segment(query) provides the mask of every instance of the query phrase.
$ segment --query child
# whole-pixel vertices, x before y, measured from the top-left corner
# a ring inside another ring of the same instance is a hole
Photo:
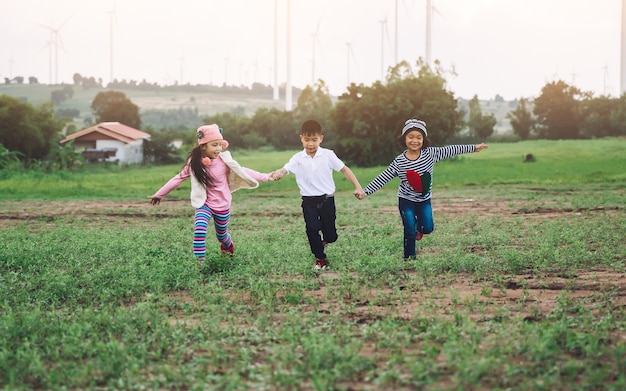
[[[222,253],[232,257],[234,253],[234,244],[228,230],[232,193],[240,188],[258,188],[258,181],[266,182],[272,179],[269,174],[263,174],[241,166],[232,158],[230,152],[224,151],[230,143],[222,138],[222,129],[215,124],[198,127],[197,131],[198,145],[190,152],[180,173],[175,176],[153,195],[149,197],[153,206],[159,204],[161,199],[189,178],[191,179],[191,204],[195,208],[193,250],[200,266],[204,264],[206,251],[206,237],[209,220],[213,217],[216,237],[219,242]]]
[[[305,222],[306,232],[311,251],[316,258],[315,269],[319,270],[326,269],[329,265],[324,249],[328,244],[336,241],[338,237],[335,223],[336,219],[336,211],[334,199],[335,185],[333,178],[333,170],[342,172],[345,176],[355,187],[354,196],[366,197],[361,186],[353,173],[336,155],[334,151],[320,147],[323,138],[321,124],[314,120],[309,120],[302,123],[300,138],[304,149],[293,156],[284,167],[271,173],[276,181],[286,174],[291,173],[295,175],[302,199],[301,205]]]
[[[422,239],[423,235],[431,233],[434,229],[434,224],[431,203],[431,195],[433,168],[435,163],[459,154],[479,152],[489,146],[485,144],[471,145],[453,145],[442,147],[431,147],[427,135],[426,125],[424,121],[415,119],[408,119],[405,123],[398,140],[406,149],[403,153],[397,156],[386,169],[368,184],[364,190],[365,195],[356,198],[363,199],[366,195],[370,195],[381,188],[395,177],[400,177],[400,185],[398,189],[398,206],[404,229],[404,261],[416,258],[416,240]]]

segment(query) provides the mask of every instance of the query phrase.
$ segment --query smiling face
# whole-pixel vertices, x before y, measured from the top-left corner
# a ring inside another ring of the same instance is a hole
[[[404,138],[407,150],[414,153],[419,152],[422,148],[424,144],[424,136],[422,132],[416,129],[407,131]]]
[[[304,149],[309,156],[313,157],[317,151],[323,139],[323,135],[319,133],[315,133],[311,134],[301,134],[300,137]]]
[[[222,151],[223,147],[223,140],[215,140],[200,145],[201,152],[203,157],[207,157],[211,159],[216,159]]]

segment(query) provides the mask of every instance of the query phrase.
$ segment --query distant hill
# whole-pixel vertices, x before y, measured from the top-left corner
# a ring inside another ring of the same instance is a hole
[[[122,92],[134,103],[140,108],[140,112],[153,109],[160,110],[169,110],[183,108],[197,109],[200,116],[212,115],[227,112],[240,115],[251,116],[260,108],[268,108],[285,109],[284,95],[281,95],[281,100],[274,100],[270,93],[267,97],[257,94],[242,92],[217,93],[211,92],[192,93],[183,91],[161,90],[147,90],[117,88],[113,90]],[[64,88],[61,86],[38,84],[0,84],[0,94],[12,96],[34,105],[38,105],[50,101],[52,92]],[[72,97],[57,105],[55,109],[73,109],[79,111],[79,116],[74,122],[77,128],[83,128],[85,119],[94,118],[90,105],[99,92],[110,90],[103,88],[84,88],[80,86],[71,86],[74,93]],[[505,114],[515,109],[517,101],[480,101],[483,114],[493,113],[498,122],[495,129],[495,134],[504,134],[511,133],[511,127]],[[459,97],[459,107],[468,112],[468,101]],[[294,106],[297,101],[297,96],[293,96]]]
[[[259,107],[272,107],[284,109],[285,105],[284,101],[274,101],[271,95],[264,98],[254,94],[238,93],[221,94],[211,93],[192,93],[173,91],[148,91],[136,89],[114,89],[118,91],[123,92],[131,101],[139,106],[140,110],[159,109],[197,108],[200,115],[209,115],[243,109],[246,115],[252,115]],[[51,100],[51,93],[62,88],[64,86],[53,86],[41,84],[12,84],[10,85],[0,85],[0,94],[13,96],[35,105]],[[74,92],[71,98],[56,106],[57,109],[76,109],[86,116],[92,115],[91,104],[96,95],[100,92],[109,90],[104,88],[91,88],[85,89],[79,86],[71,86]]]

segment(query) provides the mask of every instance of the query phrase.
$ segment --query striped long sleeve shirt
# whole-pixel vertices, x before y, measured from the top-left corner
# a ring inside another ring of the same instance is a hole
[[[386,169],[369,183],[364,189],[365,194],[370,195],[381,188],[388,183],[395,177],[400,178],[400,185],[398,189],[398,197],[406,199],[415,202],[422,202],[431,198],[433,169],[436,162],[452,157],[456,155],[475,152],[475,145],[451,145],[443,147],[429,147],[421,150],[420,157],[415,160],[410,160],[406,158],[404,152],[396,157]]]

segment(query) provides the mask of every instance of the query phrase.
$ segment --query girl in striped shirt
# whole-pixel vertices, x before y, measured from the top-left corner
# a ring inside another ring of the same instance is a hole
[[[460,154],[478,152],[489,147],[485,144],[471,145],[453,145],[442,147],[431,147],[427,135],[427,129],[424,121],[416,119],[410,119],[406,121],[398,140],[406,149],[402,154],[398,155],[384,171],[375,178],[364,189],[365,196],[370,195],[384,186],[395,177],[399,177],[400,183],[398,190],[398,205],[404,228],[404,261],[416,258],[416,240],[421,240],[424,234],[430,234],[434,229],[434,223],[431,204],[432,182],[434,163]],[[363,200],[364,196],[358,198]]]

